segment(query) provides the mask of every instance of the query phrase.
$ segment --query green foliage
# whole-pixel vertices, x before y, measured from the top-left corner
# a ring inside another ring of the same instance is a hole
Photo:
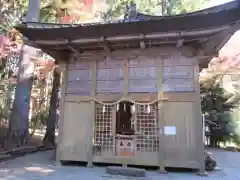
[[[218,142],[225,142],[231,140],[235,141],[236,142],[240,140],[240,133],[238,133],[238,129],[237,122],[232,116],[232,111],[238,106],[239,102],[239,96],[237,99],[236,94],[232,94],[228,93],[221,87],[220,88],[220,84],[215,82],[213,78],[209,80],[213,84],[209,86],[209,83],[204,82],[201,86],[201,100],[202,112],[206,115],[205,117],[209,120],[215,123],[218,126],[210,126],[211,136],[212,143],[216,146]],[[208,84],[208,86],[204,86],[204,84]]]
[[[12,29],[13,26],[20,22],[20,21],[24,16],[26,13],[28,4],[28,0],[16,0],[12,1],[6,0],[0,0],[0,34],[7,34],[10,29]]]
[[[40,21],[44,22],[47,23],[45,22],[51,23],[55,23],[59,22],[59,19],[55,12],[50,5],[48,6],[46,6],[40,9]]]
[[[63,5],[63,1],[61,0],[51,0],[53,1],[47,0],[43,0],[42,2],[41,0],[40,17],[40,21],[44,22],[47,23],[45,22],[52,23],[58,23],[60,22],[60,18],[59,13],[61,10],[61,6]]]
[[[8,31],[12,29],[13,25],[14,26],[22,20],[23,20],[26,15],[28,6],[28,0],[16,0],[12,1],[4,0],[0,0],[0,34],[8,34]],[[71,3],[67,3],[69,4],[64,3],[64,0],[42,0],[41,2],[40,17],[40,21],[45,22],[54,23],[59,22],[59,14],[60,10],[65,8],[67,9],[74,8],[66,6]],[[73,0],[69,1],[69,0],[67,1],[73,3]]]
[[[142,13],[144,13],[150,15],[161,15],[165,16],[174,15],[196,11],[205,8],[208,1],[210,0],[197,0],[199,1],[193,0],[144,0],[140,1],[134,0],[107,0],[106,2],[108,5],[108,10],[104,15],[104,19],[111,20],[117,19],[123,16],[126,10],[126,6],[133,2],[137,5],[137,10]]]
[[[231,97],[232,99],[232,95],[225,92],[223,88],[218,84],[212,87],[208,88],[205,88],[202,84],[201,87],[201,97],[202,101],[201,102],[202,108],[202,112],[205,113],[209,113],[209,112],[214,110],[215,111],[218,113],[225,111],[228,111],[235,107],[235,106],[237,102],[233,101],[229,102],[228,101]]]
[[[40,129],[47,124],[48,115],[49,109],[49,107],[45,107],[43,108],[33,116],[31,118],[29,126],[33,131],[32,131],[31,135],[33,135],[36,129]]]
[[[209,0],[169,0],[168,2],[167,11],[167,15],[175,15],[179,14],[192,12],[205,8]]]
[[[10,112],[12,100],[12,93],[14,89],[14,86],[9,83],[9,78],[11,77],[13,70],[13,64],[11,64],[16,62],[12,60],[15,58],[11,56],[6,56],[8,57],[3,57],[1,58],[0,71],[0,118],[8,119],[9,114]]]

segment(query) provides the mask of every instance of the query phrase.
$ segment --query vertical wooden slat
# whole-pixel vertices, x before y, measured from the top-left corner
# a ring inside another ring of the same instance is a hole
[[[124,93],[124,97],[126,97],[128,94],[128,88],[129,84],[128,75],[129,72],[128,71],[129,67],[128,69],[128,63],[129,63],[128,59],[126,60],[124,60],[124,91],[123,89]]]
[[[61,158],[61,151],[63,144],[62,140],[64,135],[63,133],[63,129],[65,118],[64,120],[65,103],[65,94],[67,86],[67,69],[68,65],[67,62],[62,62],[60,65],[62,75],[61,80],[61,90],[60,107],[60,113],[58,121],[59,125],[58,134],[58,141],[56,157],[56,161],[59,162],[60,162]]]
[[[205,166],[204,149],[203,135],[202,124],[202,120],[201,105],[200,92],[199,75],[199,67],[198,62],[194,69],[195,73],[194,72],[195,78],[195,82],[196,96],[195,111],[194,109],[196,117],[195,121],[196,135],[196,156],[200,166],[199,167],[199,175],[206,175]]]
[[[89,122],[89,131],[88,152],[88,162],[87,167],[93,167],[93,138],[94,134],[95,118],[95,102],[93,99],[91,102],[92,113],[91,122]],[[96,61],[95,59],[92,63],[92,89],[91,96],[94,97],[95,97],[96,93],[96,80],[97,72]]]
[[[159,147],[159,160],[160,170],[159,168],[160,173],[165,173],[165,155],[164,138],[164,124],[165,126],[164,119],[164,110],[163,112],[164,104],[162,100],[161,101],[163,92],[162,87],[162,80],[163,74],[162,70],[163,66],[163,59],[162,59],[158,61],[158,76],[157,80],[158,86],[158,119],[159,137],[159,142],[160,140]]]
[[[115,104],[114,109],[112,112],[113,113],[112,116],[112,129],[113,143],[113,155],[116,155],[116,117],[117,107]]]
[[[184,132],[185,136],[184,137],[185,143],[188,149],[189,148],[193,148],[191,146],[190,137],[191,133],[190,135],[190,129],[191,127],[189,125],[189,116],[186,115],[184,119],[184,128],[185,134]],[[191,114],[190,112],[189,114]]]

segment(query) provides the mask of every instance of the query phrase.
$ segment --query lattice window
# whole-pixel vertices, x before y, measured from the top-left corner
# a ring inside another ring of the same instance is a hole
[[[119,60],[107,58],[106,59],[97,61],[97,76],[96,85],[97,83],[96,92],[98,94],[111,94],[115,93],[118,94],[123,92],[124,72],[123,67],[124,69],[124,62],[123,60]]]
[[[191,61],[187,58],[180,58],[174,57],[176,58],[169,58],[164,58],[162,79],[163,81],[162,88],[164,92],[194,92],[195,90],[194,70],[194,66],[191,65]]]
[[[136,128],[137,134],[140,134],[137,137],[136,149],[137,151],[148,152],[158,152],[159,150],[159,132],[157,114],[157,103],[149,106],[147,105],[137,105],[136,112],[137,113],[136,116],[137,120],[136,121]],[[149,108],[150,106],[150,110]]]
[[[95,143],[93,143],[101,149],[101,151],[109,152],[113,152],[113,134],[112,127],[113,117],[113,113],[115,113],[115,106],[113,105],[108,105],[104,106],[104,112],[103,109],[103,105],[98,104],[96,105],[95,122],[95,135],[94,139]],[[99,153],[96,151],[93,153],[96,155]]]
[[[81,61],[77,60],[75,61],[71,61],[68,67],[67,78],[67,88],[66,93],[69,94],[75,94],[88,96],[91,95],[92,85],[92,73],[91,66],[92,62],[90,61]]]
[[[131,93],[143,93],[156,92],[158,91],[157,80],[157,65],[155,59],[151,59],[143,57],[137,57],[139,58],[129,60],[129,69],[128,67],[129,75],[129,87],[128,91]]]

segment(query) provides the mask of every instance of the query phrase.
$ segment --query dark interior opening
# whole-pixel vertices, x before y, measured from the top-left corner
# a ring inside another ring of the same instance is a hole
[[[119,108],[116,113],[116,132],[117,134],[126,135],[134,135],[134,127],[132,126],[131,117],[132,119],[131,107],[133,104],[129,102],[122,102],[119,104]]]

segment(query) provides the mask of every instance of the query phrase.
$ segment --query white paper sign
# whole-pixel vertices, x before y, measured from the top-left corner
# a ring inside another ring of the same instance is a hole
[[[167,135],[176,135],[176,127],[174,126],[165,126],[164,129],[164,134]]]

